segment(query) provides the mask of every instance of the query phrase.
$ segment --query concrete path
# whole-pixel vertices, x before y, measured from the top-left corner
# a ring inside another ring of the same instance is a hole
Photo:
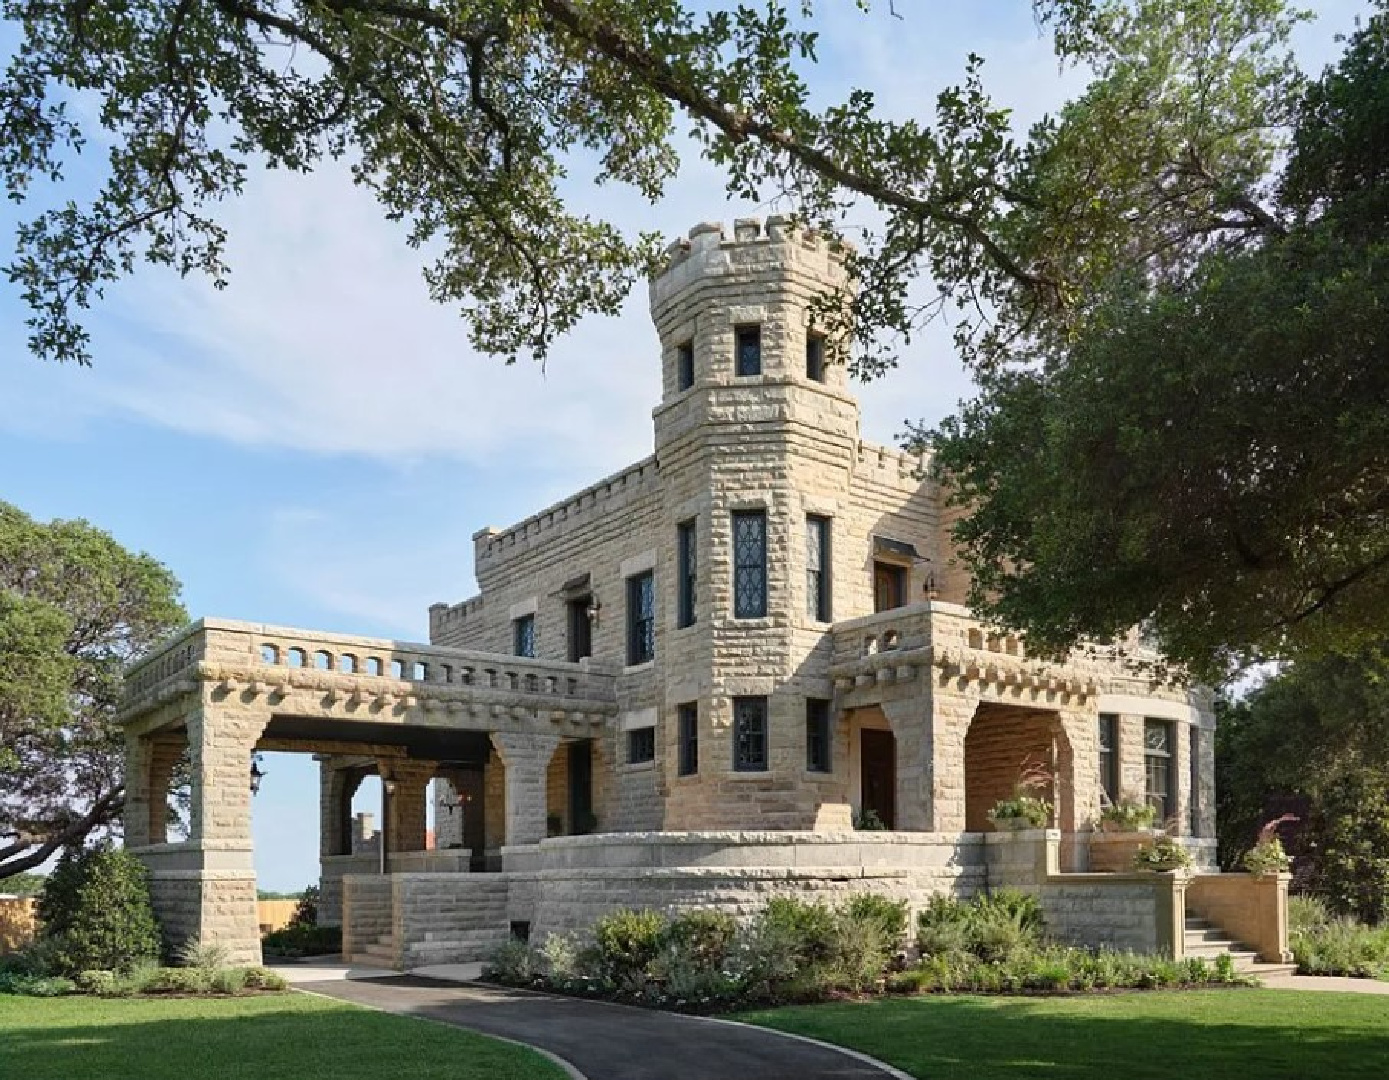
[[[885,1080],[905,1075],[846,1051],[758,1028],[703,1018],[479,985],[459,985],[410,975],[384,978],[324,980],[305,987],[313,992],[395,1013],[431,1019],[542,1048],[570,1064],[589,1080]]]
[[[1262,980],[1264,988],[1357,993],[1377,995],[1389,995],[1389,982],[1378,980],[1342,977],[1289,975],[1266,977]]]

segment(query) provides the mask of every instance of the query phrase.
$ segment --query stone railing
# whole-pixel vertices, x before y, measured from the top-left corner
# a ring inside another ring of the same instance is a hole
[[[432,690],[469,689],[556,699],[558,708],[572,702],[615,702],[614,675],[591,660],[572,663],[526,658],[383,639],[366,638],[240,622],[207,619],[198,622],[127,672],[127,707],[189,677],[224,678],[234,677],[269,683],[311,683],[326,689],[335,686],[360,691],[370,688],[402,697]]]
[[[1262,961],[1272,963],[1287,963],[1293,959],[1288,942],[1288,889],[1291,875],[1285,873],[1259,876],[1239,873],[1224,874],[1199,874],[1192,878],[1187,890],[1187,903],[1189,910],[1232,934],[1237,940],[1255,950]]]

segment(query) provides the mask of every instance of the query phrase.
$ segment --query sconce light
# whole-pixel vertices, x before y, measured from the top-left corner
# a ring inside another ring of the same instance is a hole
[[[263,779],[267,772],[260,767],[261,755],[259,752],[253,752],[250,769],[250,791],[253,796],[258,794]]]
[[[600,621],[600,614],[602,607],[601,602],[595,595],[590,601],[587,610],[587,615],[591,623],[596,627]]]

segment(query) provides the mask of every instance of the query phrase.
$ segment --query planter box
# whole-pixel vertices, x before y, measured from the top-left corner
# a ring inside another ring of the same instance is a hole
[[[1131,832],[1098,832],[1091,835],[1089,841],[1089,868],[1091,872],[1114,873],[1134,873],[1133,859],[1140,848],[1151,843],[1158,834],[1155,829]]]

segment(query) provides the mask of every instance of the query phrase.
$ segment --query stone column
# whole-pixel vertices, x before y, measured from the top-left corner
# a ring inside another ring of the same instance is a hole
[[[883,702],[881,707],[892,728],[896,750],[896,830],[901,831],[933,831],[935,814],[933,791],[935,767],[935,718],[930,684],[923,678],[912,689],[916,692],[909,698]]]
[[[190,839],[144,858],[151,870],[152,898],[168,944],[172,950],[189,941],[223,945],[228,951],[230,964],[244,965],[261,963],[251,828],[249,777],[251,753],[269,716],[260,711],[207,700],[188,714],[186,721],[192,776]]]
[[[125,735],[125,792],[123,808],[125,846],[129,848],[140,848],[150,844],[150,769],[151,747],[147,737],[127,731]]]
[[[505,825],[504,844],[514,846],[538,843],[546,834],[547,794],[547,772],[550,759],[559,743],[557,735],[492,732],[491,741],[505,768]]]
[[[382,783],[392,783],[393,787],[386,801],[388,818],[382,825],[388,856],[425,850],[427,825],[427,787],[438,766],[437,762],[392,758],[378,760]]]
[[[978,697],[963,688],[963,680],[942,680],[932,688],[932,720],[933,724],[932,827],[935,832],[962,832],[966,827],[965,739],[978,705]]]

